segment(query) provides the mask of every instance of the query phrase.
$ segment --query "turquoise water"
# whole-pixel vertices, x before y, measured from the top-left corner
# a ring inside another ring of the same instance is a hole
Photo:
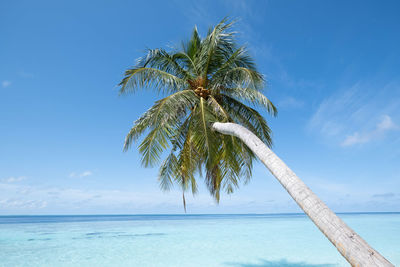
[[[293,214],[275,215],[157,215],[111,216],[0,216],[0,266],[213,266],[263,267],[332,266],[349,266],[336,250],[310,221],[305,215]],[[396,265],[400,267],[400,213],[381,213],[379,214],[339,214],[345,221],[375,248]]]

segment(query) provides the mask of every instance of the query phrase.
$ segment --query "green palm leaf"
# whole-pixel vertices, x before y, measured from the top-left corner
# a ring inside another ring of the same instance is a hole
[[[139,88],[150,88],[159,92],[166,93],[172,93],[184,88],[186,84],[184,80],[174,75],[158,69],[147,67],[142,67],[140,68],[134,68],[126,71],[124,78],[119,85],[121,86],[120,93],[121,94],[129,92],[133,92]]]

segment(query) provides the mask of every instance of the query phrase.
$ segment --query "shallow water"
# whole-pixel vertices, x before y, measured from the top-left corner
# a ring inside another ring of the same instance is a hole
[[[336,250],[306,216],[297,214],[281,214],[279,215],[160,215],[106,216],[0,216],[0,266],[213,266],[262,267],[349,266]],[[368,214],[339,214],[348,224],[395,265],[400,267],[400,213],[372,213]]]

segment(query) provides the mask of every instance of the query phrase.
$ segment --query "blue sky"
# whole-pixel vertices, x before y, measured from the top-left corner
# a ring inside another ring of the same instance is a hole
[[[123,76],[124,70],[133,65],[136,58],[142,56],[145,48],[169,47],[178,45],[189,36],[195,24],[204,36],[208,27],[227,16],[238,19],[239,42],[247,44],[268,84],[266,94],[279,108],[278,118],[267,117],[274,134],[274,150],[332,209],[339,212],[362,211],[400,211],[400,16],[399,1],[142,1],[15,1],[0,2],[0,214],[52,214],[183,213],[180,190],[162,193],[157,184],[157,168],[147,169],[141,167],[139,154],[133,149],[127,153],[122,152],[123,140],[133,121],[161,96],[145,91],[119,98],[117,85]],[[254,167],[253,180],[232,195],[223,195],[220,204],[216,205],[203,186],[195,197],[188,196],[188,212],[193,213],[272,213],[300,211],[285,191],[260,163]]]

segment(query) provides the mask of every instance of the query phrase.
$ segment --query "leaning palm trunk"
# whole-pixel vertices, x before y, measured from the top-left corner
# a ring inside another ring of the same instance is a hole
[[[278,180],[302,209],[310,218],[314,223],[339,251],[348,262],[353,266],[394,266],[373,248],[348,226],[318,198],[296,175],[292,170],[288,168],[284,162],[275,154],[255,135],[250,131],[242,126],[234,123],[219,123],[217,122],[212,125],[213,130],[221,133],[235,136],[242,140],[264,164]]]

